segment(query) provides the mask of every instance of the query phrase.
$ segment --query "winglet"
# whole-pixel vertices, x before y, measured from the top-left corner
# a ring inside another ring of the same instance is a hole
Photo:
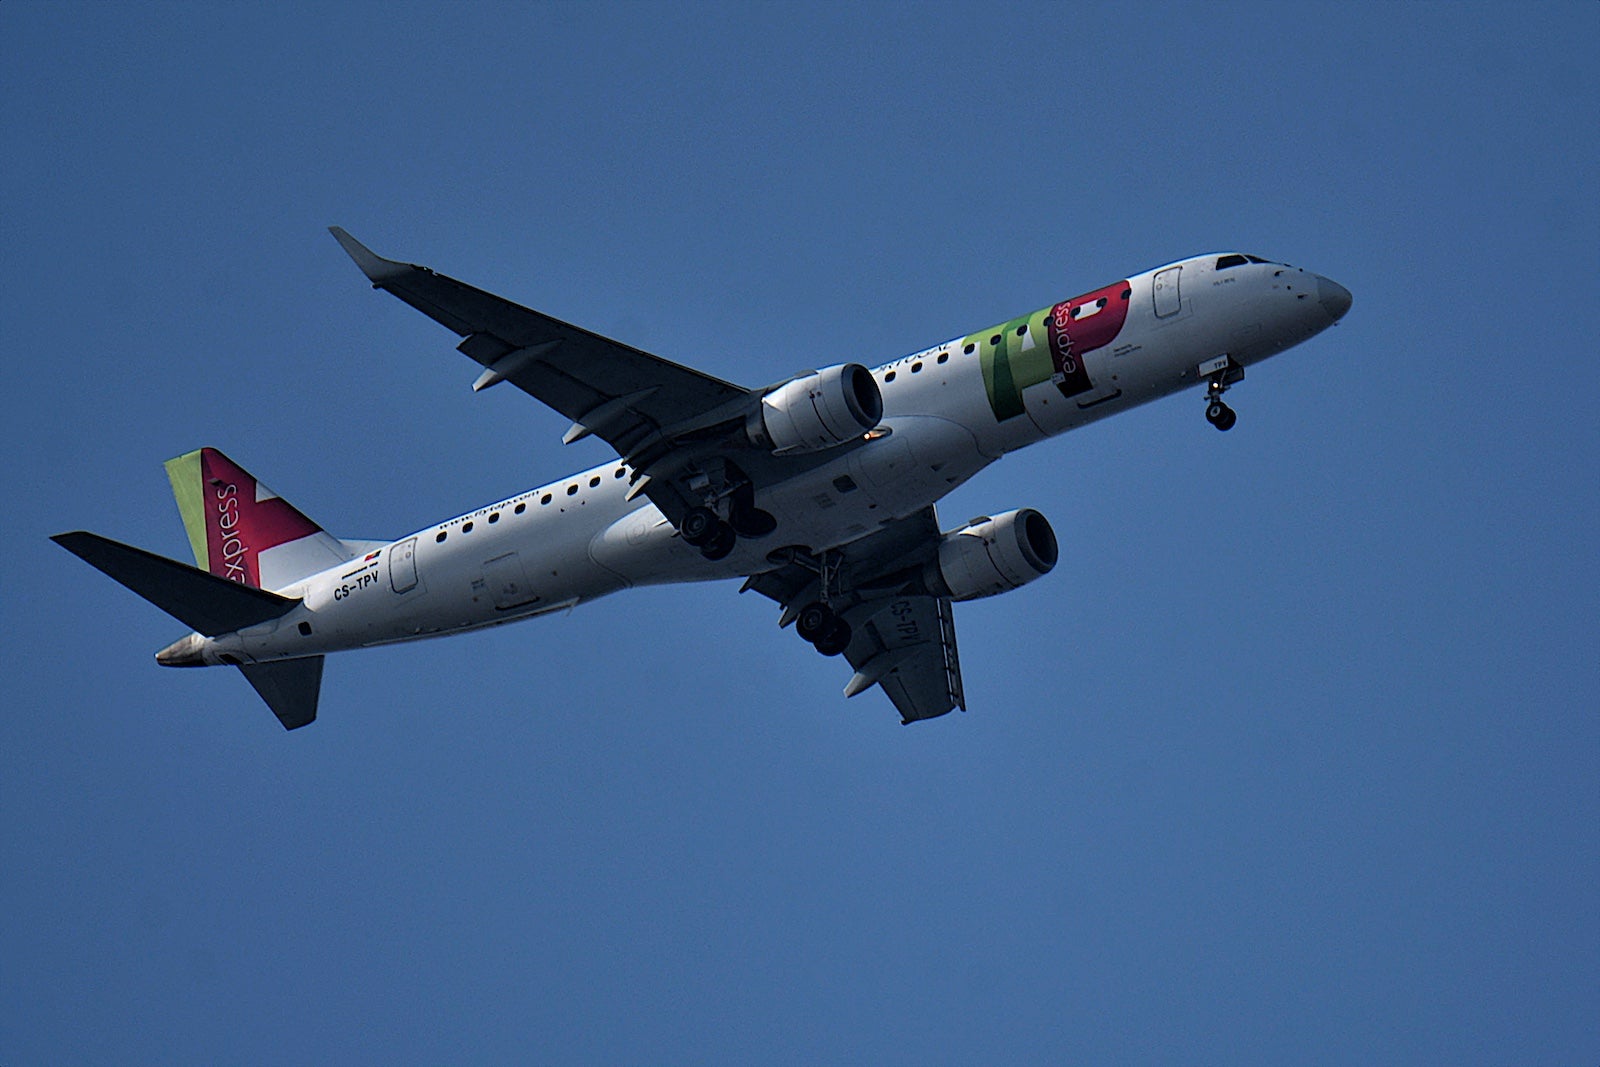
[[[416,266],[386,259],[377,255],[338,226],[330,226],[329,230],[346,252],[374,285],[379,287],[385,282],[421,268]]]

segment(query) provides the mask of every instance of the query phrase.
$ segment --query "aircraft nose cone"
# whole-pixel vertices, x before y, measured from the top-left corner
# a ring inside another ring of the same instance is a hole
[[[1318,298],[1320,305],[1335,323],[1348,312],[1353,302],[1352,294],[1343,286],[1327,278],[1318,276]]]

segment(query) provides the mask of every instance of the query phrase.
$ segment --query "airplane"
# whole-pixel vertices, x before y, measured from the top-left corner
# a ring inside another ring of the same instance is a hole
[[[420,266],[381,258],[337,226],[329,230],[369,281],[462,337],[456,348],[483,368],[471,387],[478,391],[508,382],[571,420],[565,444],[593,435],[615,450],[617,459],[385,542],[335,538],[217,449],[203,448],[166,462],[197,567],[80,530],[51,538],[193,630],[155,655],[163,667],[237,666],[287,730],[316,718],[325,655],[333,652],[453,634],[556,613],[632,586],[733,579],[781,606],[777,624],[853,668],[844,696],[880,687],[907,724],[966,708],[951,605],[1012,591],[1051,572],[1060,552],[1045,515],[1024,506],[943,530],[934,507],[940,499],[1010,452],[1187,388],[1203,386],[1208,423],[1226,432],[1238,418],[1222,397],[1252,366],[1337,324],[1353,303],[1347,288],[1302,268],[1231,251],[1176,261],[872,368],[843,362],[755,389],[727,382],[540,313]]]

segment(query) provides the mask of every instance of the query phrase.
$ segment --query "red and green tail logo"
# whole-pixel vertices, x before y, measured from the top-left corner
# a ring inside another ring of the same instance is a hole
[[[321,533],[321,528],[216,449],[204,448],[167,461],[165,465],[187,530],[198,566],[226,579],[254,587],[261,587],[260,555],[270,549]]]

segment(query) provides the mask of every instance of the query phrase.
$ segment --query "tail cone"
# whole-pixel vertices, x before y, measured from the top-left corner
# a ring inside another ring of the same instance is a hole
[[[170,667],[198,667],[206,665],[202,657],[205,640],[200,634],[195,633],[178,640],[156,654],[156,660],[160,665]]]

